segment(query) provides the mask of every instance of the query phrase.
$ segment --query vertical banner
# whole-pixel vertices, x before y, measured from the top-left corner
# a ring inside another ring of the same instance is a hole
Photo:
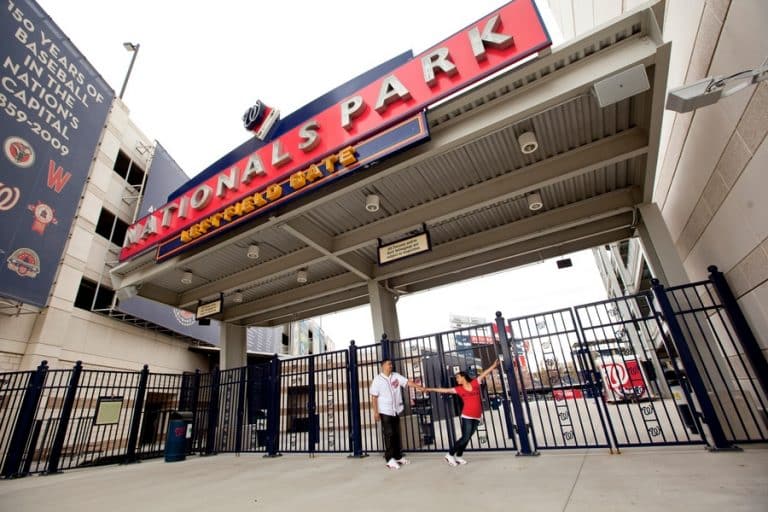
[[[142,217],[152,212],[167,203],[169,194],[184,184],[188,182],[189,178],[167,151],[159,142],[155,142],[154,150],[150,166],[147,170],[147,176],[138,217]]]
[[[98,141],[103,129],[114,92],[38,5],[33,0],[3,0],[0,9],[0,142],[2,149],[0,160],[0,295],[44,308],[47,303],[49,294],[75,215]]]

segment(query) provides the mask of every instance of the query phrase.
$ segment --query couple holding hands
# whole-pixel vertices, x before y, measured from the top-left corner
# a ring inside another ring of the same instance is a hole
[[[438,388],[424,387],[394,371],[392,360],[387,359],[381,362],[381,370],[371,383],[370,390],[374,419],[381,422],[385,450],[386,468],[397,469],[410,462],[403,456],[399,420],[399,415],[404,408],[401,390],[405,387],[412,387],[418,391],[456,394],[461,397],[463,404],[461,415],[461,436],[451,447],[445,458],[449,465],[454,466],[468,463],[461,456],[480,423],[482,416],[481,392],[480,385],[487,376],[498,366],[499,360],[495,360],[493,364],[473,379],[463,370],[455,374],[457,386],[450,388]]]

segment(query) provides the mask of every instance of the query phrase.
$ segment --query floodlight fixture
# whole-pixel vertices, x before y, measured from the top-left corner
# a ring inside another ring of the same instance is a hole
[[[732,74],[705,78],[694,83],[671,89],[668,93],[667,98],[666,109],[681,113],[687,113],[699,108],[705,107],[713,104],[720,100],[759,82],[768,79],[768,59],[759,67]]]

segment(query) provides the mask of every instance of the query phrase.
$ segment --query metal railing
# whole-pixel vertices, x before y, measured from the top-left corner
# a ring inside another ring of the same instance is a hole
[[[624,447],[657,445],[704,444],[712,450],[735,449],[735,443],[768,442],[766,383],[768,368],[755,338],[721,274],[711,267],[710,280],[666,289],[656,281],[651,292],[505,320],[498,312],[494,323],[399,340],[382,339],[375,345],[357,346],[354,340],[346,350],[281,360],[276,356],[264,364],[208,373],[154,374],[146,366],[140,372],[87,370],[78,362],[72,370],[50,369],[44,361],[35,371],[0,373],[0,476],[7,478],[100,464],[125,463],[163,455],[170,413],[190,411],[192,430],[187,453],[260,452],[273,457],[283,452],[346,453],[356,457],[384,450],[380,430],[371,410],[370,387],[384,357],[393,360],[397,372],[429,387],[453,387],[455,372],[462,370],[475,375],[499,357],[504,363],[486,379],[482,389],[483,421],[468,450],[508,450],[531,456],[540,450],[597,447],[619,450]],[[406,451],[446,451],[460,431],[458,396],[426,394],[407,388],[401,426]]]

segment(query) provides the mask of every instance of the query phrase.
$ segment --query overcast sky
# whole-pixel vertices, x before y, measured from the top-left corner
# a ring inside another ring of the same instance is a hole
[[[409,49],[417,55],[507,2],[496,0],[449,1],[434,0],[371,2],[338,0],[265,2],[225,0],[206,2],[171,0],[132,0],[126,3],[107,0],[39,0],[40,4],[116,92],[120,92],[132,55],[123,48],[123,41],[141,44],[124,96],[134,123],[149,137],[159,141],[189,176],[193,176],[250,137],[240,121],[244,111],[258,99],[288,114],[344,82]],[[573,268],[561,270],[551,261],[402,298],[397,304],[403,338],[448,329],[449,313],[492,318],[497,309],[512,317],[605,298],[605,294],[590,252],[575,255]],[[374,341],[368,306],[323,317],[322,326],[341,349],[352,338],[363,344]],[[557,29],[548,25],[554,43],[559,41]]]

